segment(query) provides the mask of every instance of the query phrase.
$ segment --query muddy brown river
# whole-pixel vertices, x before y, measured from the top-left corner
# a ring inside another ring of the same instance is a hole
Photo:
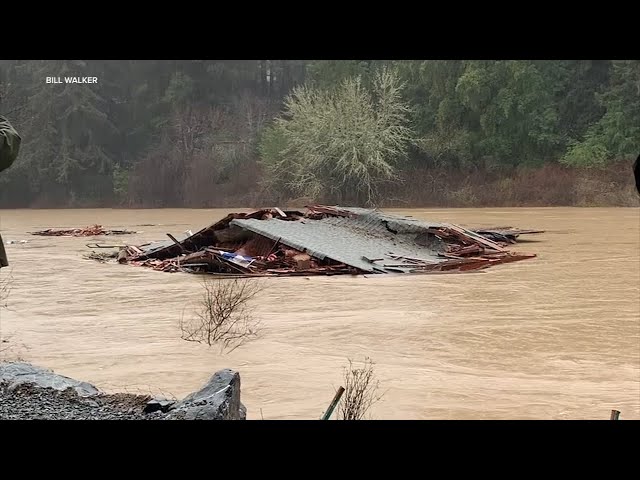
[[[81,257],[90,251],[86,243],[138,243],[166,239],[166,233],[194,231],[227,214],[231,210],[0,210],[0,231],[5,242],[27,240],[5,246],[12,266],[0,270],[0,280],[13,276],[6,308],[0,310],[3,358],[20,358],[72,377],[91,382],[103,390],[172,395],[179,398],[199,388],[216,370],[229,367],[241,372],[242,398],[250,419],[319,419],[342,380],[342,370],[350,358],[359,363],[367,356],[373,360],[384,396],[371,412],[375,419],[608,419],[612,408],[622,411],[620,419],[640,419],[640,209],[521,208],[506,209],[389,210],[422,218],[474,226],[514,226],[548,231],[514,247],[516,251],[539,254],[537,258],[491,268],[480,274],[406,276],[269,278],[255,305],[264,329],[261,337],[224,356],[215,348],[180,340],[179,317],[190,312],[201,294],[200,277],[181,273],[164,273],[127,265],[103,264]],[[98,223],[108,228],[124,228],[142,232],[131,236],[88,238],[36,237],[26,232],[52,227],[80,227]]]

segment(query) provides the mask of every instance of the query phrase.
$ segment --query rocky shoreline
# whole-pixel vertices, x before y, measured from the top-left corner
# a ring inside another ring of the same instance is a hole
[[[246,409],[240,401],[240,378],[239,373],[229,369],[217,371],[201,389],[179,401],[140,395],[118,393],[108,394],[100,391],[93,385],[66,377],[45,369],[23,362],[0,363],[0,420],[21,420],[28,419],[51,420],[246,420]]]

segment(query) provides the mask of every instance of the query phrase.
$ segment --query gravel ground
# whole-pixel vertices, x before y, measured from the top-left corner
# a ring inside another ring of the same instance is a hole
[[[162,419],[164,414],[160,412],[148,413],[143,413],[144,407],[151,397],[128,394],[101,394],[87,398],[79,397],[73,389],[68,389],[62,392],[48,388],[40,388],[27,384],[19,386],[11,392],[6,384],[0,384],[0,420],[17,420],[32,419],[55,420],[147,420]]]

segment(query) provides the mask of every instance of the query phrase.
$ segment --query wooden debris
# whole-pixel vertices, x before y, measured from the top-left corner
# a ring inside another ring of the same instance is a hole
[[[342,386],[340,386],[327,410],[323,415],[321,419],[322,420],[329,420],[332,414],[339,402],[341,398],[345,391],[345,388]]]
[[[91,252],[91,253],[83,255],[84,258],[87,259],[95,260],[101,263],[105,263],[117,257],[119,252],[105,252],[101,253]]]
[[[124,248],[120,250],[117,255],[117,259],[118,263],[122,264],[127,263],[128,259],[127,249],[125,248]]]
[[[167,232],[167,236],[179,247],[182,252],[187,252],[187,251],[181,243],[172,235],[168,233]]]
[[[109,230],[105,229],[100,225],[87,226],[89,227],[70,229],[50,229],[34,232],[28,232],[33,235],[47,236],[83,237],[107,235],[118,235],[135,234],[135,231],[119,230]]]
[[[311,257],[307,254],[298,254],[293,257],[293,259],[296,263],[295,269],[299,270],[309,270],[311,267]]]
[[[308,208],[307,212],[286,211],[276,208],[259,210],[249,213],[231,213],[221,220],[189,236],[181,241],[167,232],[171,241],[137,246],[128,246],[120,251],[118,262],[143,266],[165,272],[207,273],[219,276],[279,276],[408,273],[466,272],[483,270],[493,265],[534,258],[534,254],[518,254],[506,249],[510,239],[486,235],[486,230],[473,231],[449,224],[408,221],[400,217],[390,220],[388,214],[362,213],[362,210],[317,205]],[[333,235],[336,227],[336,235],[345,235],[343,243],[330,239],[328,250],[312,236],[318,231]],[[269,222],[268,228],[253,227],[256,222]],[[324,223],[328,217],[342,217],[335,223]],[[291,228],[284,223],[299,222],[301,228]],[[322,228],[315,230],[310,224],[323,221]],[[364,244],[362,255],[350,251]],[[398,252],[384,251],[388,248],[398,248]],[[367,242],[358,242],[358,236],[362,236]],[[310,245],[304,246],[306,234]],[[313,253],[319,244],[321,252]],[[350,221],[355,222],[352,231]],[[406,254],[415,251],[415,256]],[[392,228],[387,224],[393,220]]]
[[[519,229],[508,226],[506,227],[474,228],[470,229],[475,233],[481,235],[490,240],[503,243],[507,245],[517,243],[519,236],[523,235],[540,234],[546,232],[542,230],[524,229]]]

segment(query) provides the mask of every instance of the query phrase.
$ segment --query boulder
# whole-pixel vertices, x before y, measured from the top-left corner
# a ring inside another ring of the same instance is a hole
[[[155,398],[148,401],[144,409],[144,413],[152,413],[157,411],[161,411],[165,413],[169,411],[171,407],[175,404],[175,401],[168,400],[163,398]]]
[[[43,388],[51,388],[60,391],[73,388],[78,395],[82,397],[89,397],[99,394],[98,389],[89,383],[75,380],[68,377],[56,374],[51,371],[22,362],[11,362],[7,363],[0,363],[0,383],[5,383],[9,385],[9,389],[12,390],[21,385],[28,384]]]
[[[246,420],[246,409],[240,401],[240,374],[232,369],[225,369],[215,373],[202,389],[188,396],[181,401],[173,405],[165,418],[169,420]]]

